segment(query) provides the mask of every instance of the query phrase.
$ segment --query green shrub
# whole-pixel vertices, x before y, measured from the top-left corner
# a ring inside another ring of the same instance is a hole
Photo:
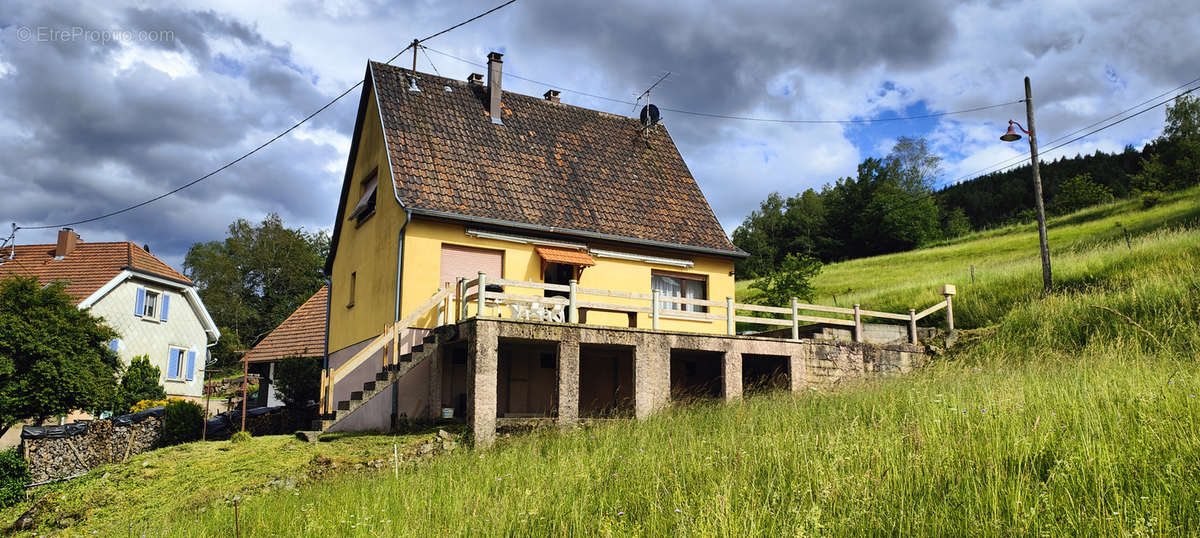
[[[233,434],[229,440],[233,443],[241,443],[245,442],[250,441],[252,437],[250,433],[246,431],[238,431]]]
[[[163,446],[167,446],[199,440],[205,418],[203,408],[198,404],[185,400],[172,400],[165,407],[163,433],[160,441]]]
[[[166,398],[165,390],[159,382],[161,375],[160,369],[150,363],[148,356],[142,355],[133,358],[122,378],[117,392],[114,413],[121,414],[132,411],[132,407],[145,400],[162,400]]]
[[[1162,198],[1162,192],[1158,191],[1150,191],[1141,193],[1142,208],[1150,208],[1158,205]]]
[[[23,500],[25,487],[29,485],[31,480],[27,465],[16,449],[16,448],[0,451],[0,508],[13,505]]]

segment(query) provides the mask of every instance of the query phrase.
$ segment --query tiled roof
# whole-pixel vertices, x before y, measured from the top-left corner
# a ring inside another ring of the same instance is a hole
[[[46,284],[55,281],[69,281],[65,292],[72,296],[77,304],[101,288],[124,270],[131,269],[190,285],[191,281],[174,269],[132,242],[110,242],[88,243],[80,241],[71,253],[61,259],[55,259],[56,244],[17,245],[14,259],[8,259],[13,247],[0,249],[0,279],[13,275],[37,277],[40,283]]]
[[[408,91],[407,70],[374,62],[370,63],[390,153],[396,192],[404,206],[418,212],[488,219],[658,243],[743,255],[728,239],[668,133],[662,125],[650,130],[644,138],[639,120],[504,91],[500,126],[491,123],[487,107],[487,87],[422,73],[418,74],[419,93]]]
[[[259,362],[272,361],[287,357],[300,357],[323,356],[326,330],[328,286],[324,286],[310,298],[244,356],[244,360],[250,362]]]
[[[536,246],[535,250],[540,257],[546,262],[588,267],[596,265],[594,259],[587,253],[580,250],[543,246]]]

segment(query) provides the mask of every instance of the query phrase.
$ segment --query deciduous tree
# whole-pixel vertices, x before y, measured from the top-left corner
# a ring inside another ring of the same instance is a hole
[[[113,401],[117,388],[121,364],[119,358],[107,345],[118,335],[99,318],[75,306],[72,299],[63,291],[66,283],[58,282],[43,286],[33,277],[11,277],[0,282],[0,435],[19,422],[25,420],[41,421],[76,410],[99,412],[107,409]]]

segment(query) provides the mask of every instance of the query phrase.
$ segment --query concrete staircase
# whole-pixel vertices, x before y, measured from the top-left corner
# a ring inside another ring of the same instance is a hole
[[[399,356],[396,362],[376,373],[375,380],[363,383],[361,390],[351,392],[349,400],[342,400],[337,402],[332,413],[325,414],[313,422],[311,431],[298,432],[299,436],[314,442],[319,435],[326,432],[336,424],[350,415],[369,401],[383,394],[390,394],[388,389],[412,369],[423,361],[435,356],[437,347],[435,332],[430,332],[420,344],[413,346],[409,352]]]

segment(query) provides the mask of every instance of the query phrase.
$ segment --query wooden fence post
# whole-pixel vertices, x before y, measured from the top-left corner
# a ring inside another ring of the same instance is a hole
[[[916,318],[916,314],[915,309],[909,308],[909,329],[910,343],[914,345],[918,345],[917,329]]]
[[[947,316],[947,327],[949,333],[954,333],[955,329],[954,326],[954,322],[952,302],[952,298],[956,293],[956,287],[950,283],[942,286],[942,293],[945,297]]]
[[[799,305],[798,298],[792,296],[791,300],[792,316],[792,340],[799,340]]]
[[[568,310],[568,323],[578,323],[577,296],[577,280],[571,279],[569,282],[569,293],[568,297],[569,301]]]
[[[727,295],[726,302],[727,335],[735,335],[735,323],[734,318],[735,314],[733,297]]]
[[[326,392],[329,372],[328,368],[321,370],[320,379],[319,408],[319,413],[322,415],[326,414],[327,400]]]
[[[465,278],[459,277],[456,283],[456,299],[457,303],[455,311],[456,311],[456,322],[461,321],[466,318],[466,303],[464,299],[465,295]]]
[[[651,309],[652,329],[657,330],[659,329],[659,316],[660,306],[659,302],[661,295],[661,291],[655,288],[652,293],[652,305]]]
[[[486,273],[481,271],[478,273],[477,296],[477,304],[478,302],[476,318],[483,317],[485,314],[486,288]]]
[[[860,305],[856,303],[853,306],[854,313],[853,314],[854,321],[853,338],[853,342],[862,342],[864,338],[862,334],[863,330],[860,311]]]

